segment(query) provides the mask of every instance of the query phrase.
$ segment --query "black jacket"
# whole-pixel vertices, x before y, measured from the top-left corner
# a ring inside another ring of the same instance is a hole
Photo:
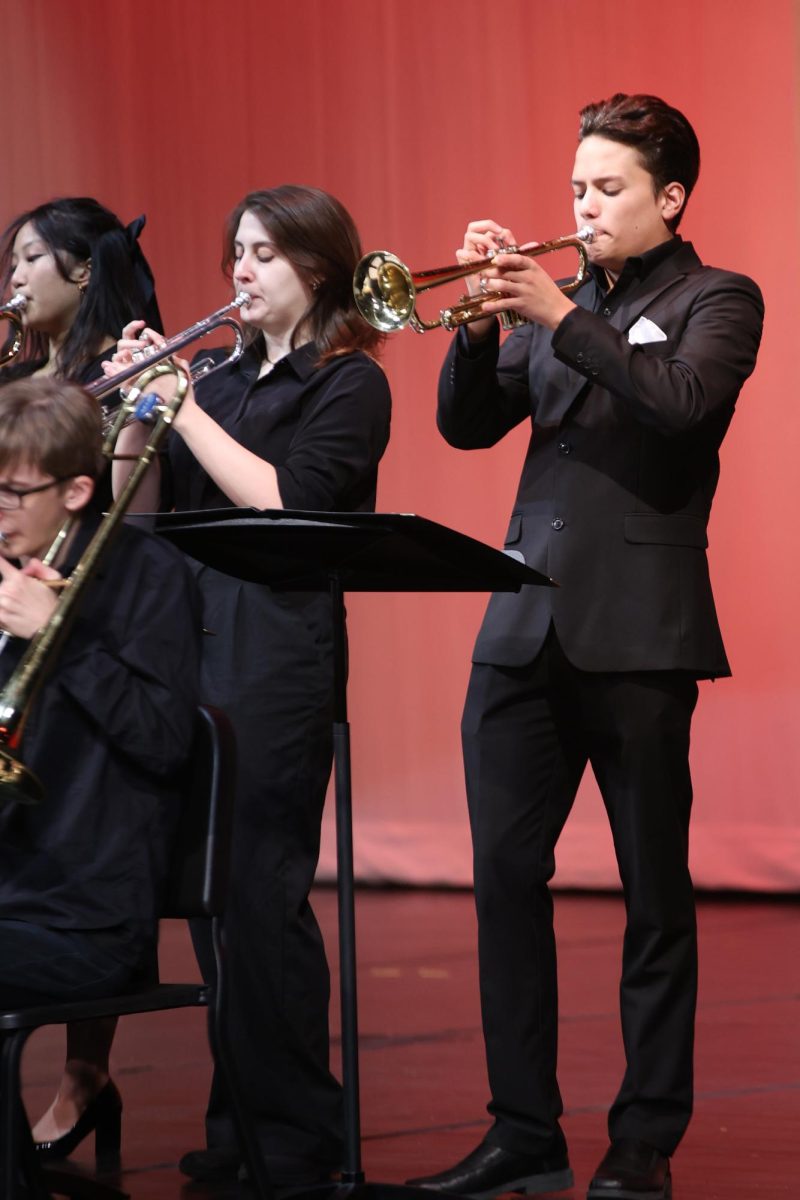
[[[555,578],[559,589],[524,587],[520,593],[493,596],[475,646],[474,662],[520,666],[536,657],[552,621],[567,657],[579,668],[591,671],[682,669],[700,677],[730,674],[710,587],[706,553],[708,519],[719,473],[718,449],[731,419],[740,389],[754,367],[761,334],[763,305],[758,287],[746,277],[703,266],[690,245],[677,239],[628,263],[614,290],[606,296],[599,277],[592,275],[574,297],[578,306],[554,332],[532,323],[514,332],[498,352],[498,335],[472,348],[463,330],[454,340],[440,379],[438,424],[451,445],[467,449],[493,445],[523,419],[531,419],[532,433],[506,541],[531,566]],[[666,338],[638,343],[632,329],[644,316],[650,324],[642,336]]]
[[[179,799],[179,773],[189,751],[199,695],[198,668],[201,629],[198,592],[182,554],[161,540],[124,525],[78,605],[76,618],[32,708],[23,736],[20,756],[44,784],[45,800],[37,806],[13,804],[0,808],[0,917],[78,931],[128,929],[134,942],[152,937]],[[25,639],[12,639],[0,658],[0,682],[6,680],[26,647]],[[84,518],[63,573],[68,574],[97,521],[96,514]]]

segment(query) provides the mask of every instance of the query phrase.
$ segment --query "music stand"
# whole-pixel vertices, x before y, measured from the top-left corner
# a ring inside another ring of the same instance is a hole
[[[432,1192],[400,1185],[366,1183],[361,1161],[360,1113],[350,738],[347,717],[345,591],[519,591],[524,584],[555,586],[552,580],[515,558],[444,526],[412,514],[340,513],[235,508],[162,514],[156,518],[156,530],[190,556],[219,571],[250,582],[268,584],[273,590],[328,591],[331,598],[334,646],[334,708],[333,729],[341,1013],[342,1078],[344,1114],[344,1151],[341,1181],[291,1193],[294,1199],[307,1192],[333,1197],[358,1195],[359,1200],[396,1200],[413,1195],[429,1200]],[[255,1180],[263,1174],[256,1167]]]

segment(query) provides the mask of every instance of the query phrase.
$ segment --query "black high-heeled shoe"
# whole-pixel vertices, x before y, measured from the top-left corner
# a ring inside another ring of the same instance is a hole
[[[121,1126],[122,1100],[116,1085],[110,1079],[90,1102],[73,1127],[61,1136],[50,1141],[35,1142],[35,1148],[38,1157],[42,1162],[68,1157],[84,1139],[94,1130],[95,1136],[95,1161],[113,1164],[119,1160],[121,1141]]]

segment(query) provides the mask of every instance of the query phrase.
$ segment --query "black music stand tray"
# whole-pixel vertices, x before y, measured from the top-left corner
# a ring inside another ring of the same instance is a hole
[[[345,591],[517,591],[525,584],[555,586],[549,578],[507,554],[425,518],[407,514],[337,513],[235,508],[159,515],[155,529],[188,555],[224,573],[279,590],[330,592],[333,617],[334,655],[334,715],[333,728],[341,1010],[341,1035],[344,1117],[344,1151],[341,1181],[292,1192],[293,1200],[312,1193],[315,1198],[355,1197],[359,1200],[398,1200],[412,1196],[430,1200],[432,1192],[407,1186],[365,1182],[361,1156],[350,738],[347,717]],[[250,1171],[260,1200],[270,1200],[262,1168]]]

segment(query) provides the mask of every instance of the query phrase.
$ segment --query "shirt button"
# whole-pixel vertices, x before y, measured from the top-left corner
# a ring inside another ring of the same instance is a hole
[[[576,361],[581,362],[583,361],[584,357],[584,356],[583,352],[578,352],[576,356]]]
[[[551,525],[554,530],[559,531],[564,527],[564,523],[563,519],[559,518],[555,518],[551,521]]]
[[[569,455],[572,450],[572,443],[565,441],[563,441],[558,443],[558,450],[559,454],[564,455]]]

